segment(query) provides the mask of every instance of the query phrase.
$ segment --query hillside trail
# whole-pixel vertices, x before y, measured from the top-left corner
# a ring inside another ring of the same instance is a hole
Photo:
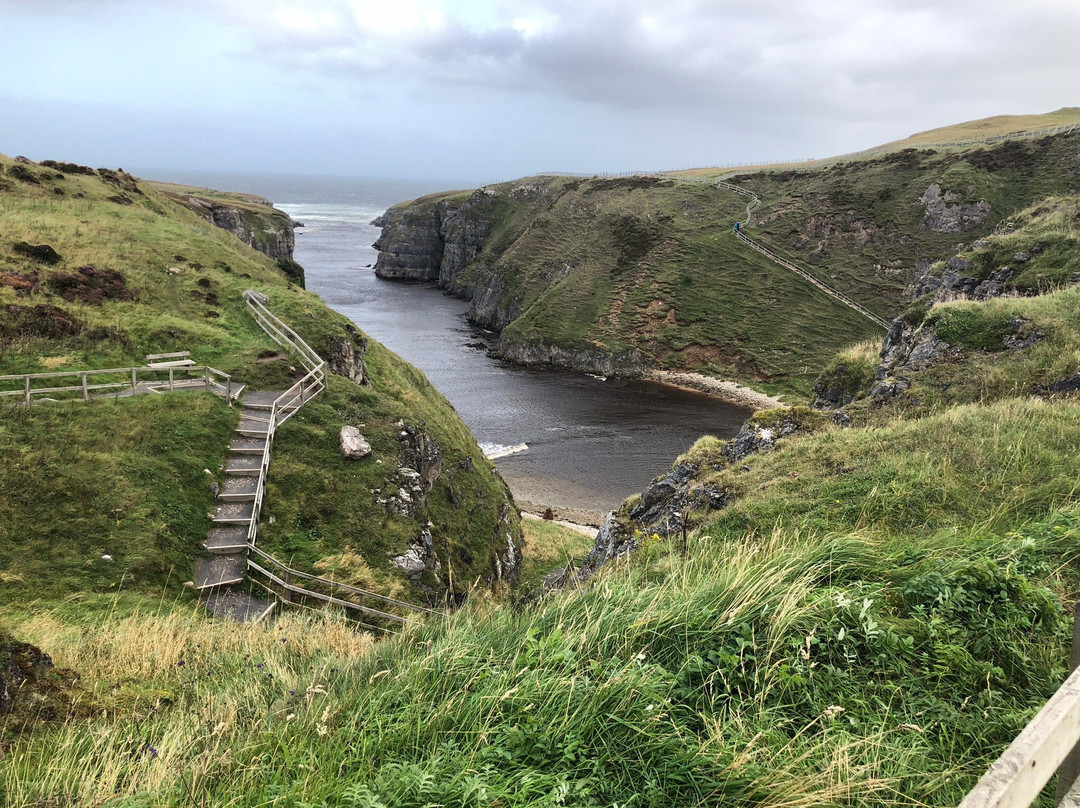
[[[744,222],[737,222],[732,231],[735,237],[779,266],[798,275],[834,299],[862,315],[887,331],[891,326],[888,322],[874,314],[848,296],[819,280],[809,272],[790,261],[781,257],[763,245],[747,236],[742,230],[752,223],[753,212],[760,204],[760,198],[750,190],[724,181],[716,182],[716,187],[731,191],[747,197],[749,201],[746,207],[746,218]]]

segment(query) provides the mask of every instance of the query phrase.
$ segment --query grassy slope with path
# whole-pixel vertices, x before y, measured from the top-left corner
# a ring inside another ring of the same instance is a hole
[[[1080,371],[1078,291],[1040,297],[942,305],[918,315],[963,349],[930,405],[925,400],[937,366],[910,375],[912,394],[883,407],[852,404],[853,427],[841,428],[821,417],[818,432],[792,435],[770,451],[730,464],[715,439],[702,439],[688,454],[729,497],[729,506],[694,519],[686,559],[679,538],[646,537],[637,553],[607,568],[583,590],[556,594],[529,608],[502,608],[475,601],[456,617],[371,647],[348,643],[332,619],[256,627],[224,636],[170,604],[158,614],[132,616],[122,600],[117,615],[56,610],[57,617],[16,612],[10,620],[20,637],[46,645],[61,664],[85,670],[83,702],[99,708],[23,737],[0,762],[0,792],[16,805],[44,798],[132,806],[206,803],[363,806],[708,805],[955,805],[1066,676],[1071,607],[1080,589],[1079,457],[1080,407],[1075,398],[1035,401],[1019,382],[1028,366],[1046,378]],[[1002,319],[1031,319],[1045,339],[1017,352],[999,347]],[[845,350],[844,361],[871,365],[874,350],[862,344]],[[1051,224],[1035,216],[1023,231],[1048,241]],[[1075,244],[1063,260],[1080,266]]]
[[[141,365],[146,354],[190,349],[194,360],[222,369],[256,389],[282,389],[291,382],[291,363],[256,325],[240,298],[244,288],[265,290],[273,311],[296,328],[317,351],[327,354],[330,338],[351,338],[359,351],[365,339],[318,298],[292,285],[276,264],[130,175],[65,173],[0,157],[0,374]],[[144,592],[176,587],[189,577],[207,530],[211,500],[205,468],[218,478],[236,416],[221,400],[201,393],[6,409],[0,421],[0,578],[0,602],[106,593],[118,586]],[[496,550],[505,548],[498,517],[506,511],[512,536],[521,536],[508,491],[445,399],[418,372],[378,344],[368,341],[365,359],[373,385],[364,388],[333,375],[327,393],[278,433],[261,538],[263,547],[311,570],[321,561],[349,559],[330,567],[359,585],[419,597],[387,558],[404,551],[430,519],[444,561],[441,576],[429,573],[424,582],[436,589],[447,586],[447,568],[454,568],[456,589],[491,578]],[[393,486],[399,459],[399,419],[434,435],[443,453],[443,470],[425,508],[414,518],[387,515],[371,491]],[[365,461],[345,463],[337,452],[337,433],[344,423],[361,424],[375,452]],[[50,245],[61,259],[54,266],[23,254],[17,244]],[[96,274],[78,270],[88,266],[107,274],[104,292]]]
[[[501,350],[513,358],[522,346],[552,345],[565,350],[620,354],[637,351],[658,368],[696,371],[799,397],[822,364],[844,346],[881,333],[876,326],[732,238],[731,223],[744,217],[746,198],[708,183],[675,175],[616,179],[534,178],[489,187],[487,200],[465,192],[434,195],[401,206],[418,214],[442,207],[469,209],[464,218],[495,223],[480,253],[455,279],[478,295],[491,288],[511,317],[501,336]],[[959,245],[990,234],[998,224],[1045,197],[1078,191],[1080,132],[1069,135],[942,152],[903,150],[817,169],[760,171],[727,177],[762,197],[750,235],[888,321],[907,306],[906,288],[934,262],[953,255]],[[951,206],[987,203],[985,217],[956,232],[937,232],[927,226],[922,195],[936,183]]]

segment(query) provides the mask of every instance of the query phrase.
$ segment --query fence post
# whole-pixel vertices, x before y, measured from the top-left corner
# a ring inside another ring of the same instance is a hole
[[[226,401],[229,406],[232,406],[231,377],[231,375],[226,375]]]
[[[210,390],[210,376],[209,365],[204,370],[204,389],[208,391]]]
[[[137,383],[137,370],[133,367],[131,370],[131,385],[132,393],[134,394],[136,389]]]
[[[174,388],[174,369],[169,367],[169,389],[171,393]]]
[[[31,400],[31,380],[29,374],[25,378],[25,404],[30,406]]]
[[[1080,775],[1080,743],[1068,754],[1058,769],[1058,777],[1056,787],[1055,803],[1060,803]],[[1080,600],[1074,606],[1074,618],[1072,644],[1070,653],[1069,668],[1070,674],[1080,666]]]
[[[84,371],[81,375],[81,379],[83,396],[84,400],[88,400],[89,396],[88,390],[87,375]]]
[[[282,600],[287,603],[292,603],[292,593],[288,588],[291,583],[291,572],[287,569],[283,571],[282,579],[284,582],[285,586],[283,590]]]

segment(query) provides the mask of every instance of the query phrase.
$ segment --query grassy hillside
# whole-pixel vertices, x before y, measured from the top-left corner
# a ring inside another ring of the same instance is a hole
[[[821,366],[846,345],[881,334],[872,323],[737,241],[730,232],[733,222],[745,218],[746,198],[705,181],[660,176],[614,179],[530,178],[485,189],[426,197],[390,210],[379,266],[417,257],[435,267],[440,284],[472,299],[472,316],[483,325],[502,329],[498,351],[515,362],[545,362],[594,371],[597,356],[618,356],[624,373],[648,367],[697,371],[797,397]],[[887,320],[909,305],[909,287],[936,262],[952,256],[961,244],[977,241],[1043,198],[1080,192],[1080,133],[946,152],[909,149],[814,170],[759,171],[729,178],[762,198],[749,234]]]
[[[585,590],[558,594],[530,610],[476,610],[367,650],[327,639],[334,626],[282,624],[221,636],[184,615],[95,618],[77,629],[43,616],[18,621],[19,635],[50,648],[60,664],[84,670],[85,701],[110,708],[27,737],[0,764],[0,788],[16,806],[44,797],[127,806],[206,803],[375,806],[470,805],[901,805],[954,805],[1064,677],[1069,627],[1064,602],[1075,594],[1080,519],[1072,509],[1080,417],[1076,404],[1010,401],[872,429],[838,429],[797,439],[741,468],[719,472],[739,493],[738,503],[692,535],[686,560],[677,540],[649,539],[630,562],[615,566]],[[126,684],[132,668],[109,661],[139,659],[139,684]],[[706,441],[692,451],[706,456],[717,448]]]
[[[327,557],[348,554],[353,563],[339,571],[357,583],[414,598],[422,596],[390,562],[389,556],[403,553],[430,521],[443,569],[424,578],[431,591],[449,588],[452,568],[455,590],[494,579],[495,552],[506,548],[505,532],[521,537],[508,491],[445,399],[415,369],[362,335],[318,299],[292,284],[277,264],[131,175],[59,164],[59,169],[0,157],[0,374],[143,365],[146,354],[188,350],[197,362],[219,368],[255,389],[283,389],[296,374],[291,362],[258,327],[241,300],[242,290],[256,288],[270,296],[270,307],[327,358],[333,341],[350,344],[366,361],[367,387],[332,375],[327,393],[278,432],[264,516],[264,547],[310,569]],[[219,399],[194,393],[118,401],[6,407],[0,422],[0,567],[2,603],[121,588],[154,593],[190,578],[207,530],[211,480],[219,479],[236,414]],[[396,490],[403,425],[429,434],[440,447],[444,465],[426,504],[411,515],[392,514],[377,502],[376,489]],[[361,425],[375,452],[363,461],[346,463],[337,452],[338,431],[345,424]]]
[[[856,400],[844,409],[855,417],[905,416],[936,411],[955,404],[992,401],[1011,396],[1047,395],[1070,390],[1068,382],[1080,369],[1080,291],[1074,287],[1080,264],[1077,211],[1080,196],[1050,197],[1017,214],[1001,232],[987,237],[948,261],[935,264],[929,274],[952,282],[922,296],[904,312],[892,353],[898,354],[882,366],[881,343],[868,342],[841,353],[825,367],[814,388],[820,392],[839,389]],[[953,287],[984,280],[993,274],[1002,279],[998,297],[983,301],[956,299]],[[887,384],[875,384],[879,366]]]

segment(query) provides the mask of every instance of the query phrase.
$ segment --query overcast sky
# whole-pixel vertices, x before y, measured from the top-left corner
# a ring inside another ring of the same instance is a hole
[[[623,171],[818,157],[869,147],[929,128],[997,114],[1043,112],[1080,104],[1080,2],[1073,0],[425,0],[0,0],[0,152],[104,165],[493,181],[547,170]]]

